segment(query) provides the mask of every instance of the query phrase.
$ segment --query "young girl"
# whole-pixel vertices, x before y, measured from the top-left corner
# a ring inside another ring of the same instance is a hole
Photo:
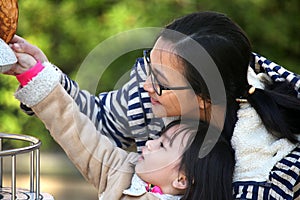
[[[48,63],[41,64],[25,53],[16,53],[19,67],[29,65],[34,67],[18,76],[21,86],[15,94],[20,101],[33,109],[37,117],[41,119],[54,138],[61,146],[86,179],[98,189],[100,199],[109,199],[113,200],[124,199],[186,199],[190,200],[209,199],[225,199],[231,197],[231,193],[227,191],[231,188],[231,175],[233,168],[232,163],[227,163],[223,158],[232,156],[230,145],[221,137],[210,153],[204,157],[199,158],[200,149],[209,126],[205,122],[191,121],[182,122],[176,121],[169,124],[160,134],[159,138],[147,141],[141,155],[134,153],[129,153],[117,147],[105,136],[99,133],[88,117],[80,112],[74,101],[61,86],[57,78],[55,69]],[[202,177],[208,174],[214,174],[210,178],[210,182],[202,182]],[[213,128],[208,133],[213,134],[218,130]],[[218,165],[214,166],[217,159]]]

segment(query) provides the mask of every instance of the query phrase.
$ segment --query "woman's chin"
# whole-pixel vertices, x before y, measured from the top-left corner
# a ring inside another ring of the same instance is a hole
[[[163,117],[167,117],[167,113],[163,106],[162,105],[158,105],[159,104],[155,105],[152,105],[152,111],[155,117],[159,117],[159,118]]]

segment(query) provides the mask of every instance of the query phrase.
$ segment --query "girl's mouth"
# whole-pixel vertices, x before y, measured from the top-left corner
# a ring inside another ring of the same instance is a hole
[[[144,159],[143,155],[141,155],[138,159],[138,161],[143,161]]]

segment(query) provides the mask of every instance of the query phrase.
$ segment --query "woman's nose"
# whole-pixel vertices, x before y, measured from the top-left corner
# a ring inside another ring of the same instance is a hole
[[[144,90],[148,92],[149,93],[154,93],[155,92],[153,88],[150,76],[148,76],[143,86]]]

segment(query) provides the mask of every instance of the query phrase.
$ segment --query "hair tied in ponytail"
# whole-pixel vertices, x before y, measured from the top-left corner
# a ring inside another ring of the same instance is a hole
[[[248,91],[249,96],[250,95],[254,93],[256,88],[253,86],[251,86]]]
[[[235,99],[237,103],[248,103],[248,100],[243,98],[237,98]]]
[[[251,85],[249,85],[246,87],[246,91],[244,96],[247,100],[249,96],[253,94],[256,90],[257,89],[253,86]]]
[[[256,88],[254,86],[250,85],[249,84],[246,88],[247,92],[244,93],[246,94],[239,98],[236,98],[236,102],[241,103],[246,103],[248,102],[247,98],[248,100],[249,95],[251,95],[255,92]]]

